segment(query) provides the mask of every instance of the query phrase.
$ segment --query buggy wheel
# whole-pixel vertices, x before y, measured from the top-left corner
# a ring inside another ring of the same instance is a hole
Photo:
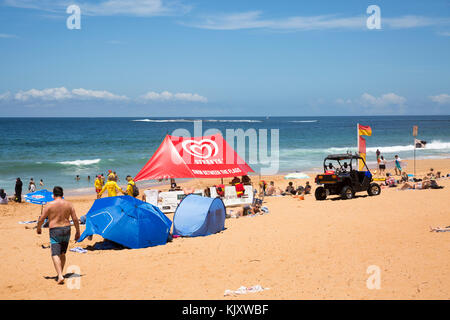
[[[321,187],[317,187],[315,191],[315,196],[316,200],[325,200],[327,196],[325,188],[320,186]]]
[[[354,197],[354,193],[352,188],[349,186],[344,186],[341,192],[341,195],[342,199],[352,199]]]
[[[376,183],[372,183],[369,185],[368,192],[369,196],[375,196],[380,194],[381,193],[381,189],[379,185]]]

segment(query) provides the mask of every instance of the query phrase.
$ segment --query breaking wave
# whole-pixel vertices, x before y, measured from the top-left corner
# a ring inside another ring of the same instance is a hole
[[[57,162],[60,164],[65,165],[82,166],[86,166],[99,163],[102,160],[100,159],[93,159],[91,160],[81,160],[67,161]]]

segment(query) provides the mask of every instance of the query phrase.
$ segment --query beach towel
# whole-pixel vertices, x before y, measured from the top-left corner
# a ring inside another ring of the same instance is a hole
[[[80,253],[87,253],[87,250],[80,247],[76,247],[71,249],[70,250],[70,251]]]
[[[37,220],[32,220],[34,221],[20,221],[17,223],[22,224],[30,224],[37,223]]]

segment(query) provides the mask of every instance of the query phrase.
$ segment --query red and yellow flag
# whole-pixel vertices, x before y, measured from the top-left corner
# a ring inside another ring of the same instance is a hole
[[[371,136],[372,134],[372,130],[370,126],[363,126],[358,124],[358,128],[359,136],[363,135],[367,136]]]
[[[366,142],[362,135],[369,136],[373,135],[372,134],[372,130],[370,126],[363,126],[359,124],[358,125],[358,151],[360,155],[364,160],[365,162],[366,158]],[[364,165],[363,161],[359,161],[359,165],[358,166],[360,171],[364,170]]]

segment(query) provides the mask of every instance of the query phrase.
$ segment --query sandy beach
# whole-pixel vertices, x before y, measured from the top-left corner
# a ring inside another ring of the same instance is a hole
[[[448,204],[450,193],[450,178],[437,180],[445,188],[437,190],[412,190],[400,191],[396,188],[383,188],[381,195],[372,198],[361,192],[356,199],[316,201],[313,195],[307,195],[303,201],[289,196],[279,197],[266,197],[263,204],[271,210],[267,215],[226,220],[224,231],[207,237],[189,238],[177,238],[163,246],[134,250],[89,251],[85,253],[68,252],[67,266],[75,265],[80,267],[80,289],[70,289],[66,286],[58,286],[53,278],[55,273],[50,257],[50,249],[41,247],[49,245],[48,228],[40,235],[17,222],[38,219],[41,206],[25,203],[0,206],[0,256],[2,260],[2,271],[0,275],[0,299],[450,299],[450,251],[448,246],[450,233],[429,232],[429,226],[450,226],[450,210]],[[418,176],[427,172],[430,167],[445,174],[450,173],[450,159],[416,161]],[[67,197],[74,205],[79,217],[87,212],[95,199],[95,194],[77,197]],[[377,266],[380,270],[381,288],[369,290],[366,284],[368,266]],[[256,285],[271,289],[256,293],[224,297],[224,290]],[[216,179],[205,181],[193,180],[183,184],[188,187],[201,187],[217,183]],[[70,248],[78,246],[86,248],[103,239],[95,235],[92,241],[86,240],[80,244],[70,241]],[[285,189],[288,181],[281,176],[262,177]],[[304,184],[306,180],[293,180],[295,185]],[[313,172],[310,181],[315,188]],[[253,175],[254,184],[258,177]],[[413,168],[410,160],[408,167]]]

